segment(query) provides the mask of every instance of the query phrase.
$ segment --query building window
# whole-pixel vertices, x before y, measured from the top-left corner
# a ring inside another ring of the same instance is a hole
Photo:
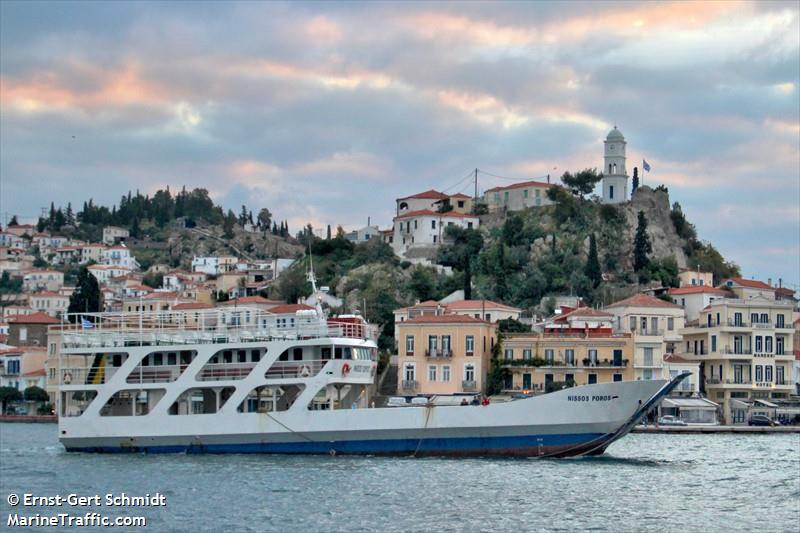
[[[532,358],[532,354],[530,349],[523,349],[523,359],[527,361],[530,361]]]
[[[759,317],[758,313],[751,313],[751,324],[755,324],[759,323]]]
[[[635,331],[636,329],[636,317],[632,316],[630,318],[630,329],[631,331]]]
[[[450,354],[451,350],[451,339],[450,335],[443,335],[442,338],[442,351],[444,356],[448,356]]]
[[[509,193],[510,192],[506,191],[504,193],[504,203],[508,203],[509,199]]]
[[[773,367],[769,365],[765,365],[765,381],[771,383],[772,381]]]
[[[716,313],[716,324],[719,325],[720,325],[721,320],[720,319],[720,312]]]
[[[428,350],[430,355],[435,355],[437,350],[438,344],[438,337],[437,337],[433,335],[429,335],[428,338]]]
[[[449,365],[445,365],[443,366],[442,367],[442,382],[449,382],[451,378],[451,368]]]
[[[621,382],[622,380],[622,374],[618,373],[615,373],[613,376],[613,381],[616,382]]]
[[[764,344],[765,352],[768,353],[772,353],[772,337],[770,336],[765,336],[764,339]]]
[[[667,320],[667,327],[668,331],[673,331],[674,329],[674,318],[670,317]]]
[[[529,373],[524,373],[523,375],[523,379],[522,386],[523,390],[530,390],[531,388],[531,374]]]
[[[436,222],[437,221],[433,220],[431,222],[431,227],[432,229],[436,229]]]
[[[783,314],[780,314],[776,315],[776,327],[779,328],[784,328],[785,326],[785,318]]]
[[[467,225],[468,229],[472,229],[473,227],[473,222],[468,222]]]
[[[644,366],[652,367],[653,365],[653,348],[651,347],[647,347],[645,348],[644,349]]]
[[[597,374],[591,373],[589,374],[588,375],[588,379],[587,383],[590,384],[596,384],[597,382]]]
[[[474,336],[470,335],[469,334],[466,338],[465,342],[466,348],[466,355],[473,355],[474,353]]]
[[[436,381],[437,371],[437,366],[433,365],[429,365],[428,368],[428,381],[430,382],[434,382]]]
[[[755,339],[755,352],[757,353],[761,353],[763,348],[762,343],[762,337],[760,336],[756,336]]]
[[[597,350],[595,349],[590,349],[588,350],[589,360],[590,366],[595,366],[597,363]]]
[[[711,338],[711,346],[710,351],[713,353],[715,353],[717,349],[716,347],[717,343],[717,339],[716,335],[712,335]]]
[[[760,322],[764,324],[768,324],[769,322],[769,317],[768,313],[762,313],[760,316]]]
[[[756,365],[755,370],[756,382],[762,382],[763,380],[763,369],[762,365]]]
[[[509,361],[513,359],[513,349],[507,348],[504,351],[504,356],[506,361]]]
[[[415,381],[415,365],[412,363],[406,363],[404,369],[404,381]]]
[[[779,336],[780,337],[776,337],[776,350],[775,354],[778,355],[785,355],[784,352],[784,338]]]
[[[528,198],[529,194],[529,192],[526,188],[524,191],[523,189],[523,196],[524,198]]]
[[[414,355],[414,336],[410,335],[406,335],[406,355]]]
[[[464,367],[464,380],[467,381],[475,381],[475,369],[474,365],[470,363],[471,364],[466,364]]]
[[[734,326],[742,326],[742,313],[738,312],[737,311],[734,315]]]
[[[777,366],[776,369],[776,384],[780,385],[784,385],[785,383],[784,368],[783,366]]]
[[[552,365],[554,361],[554,350],[552,349],[545,349],[545,360],[548,365]]]
[[[414,220],[414,229],[416,230],[418,227],[418,220]]]
[[[614,187],[615,186],[611,185],[609,187],[609,198],[612,199],[614,198]]]
[[[565,352],[565,363],[570,366],[574,366],[575,362],[574,349],[566,349]]]

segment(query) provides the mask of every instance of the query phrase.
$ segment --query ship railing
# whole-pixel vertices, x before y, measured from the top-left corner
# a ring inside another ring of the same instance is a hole
[[[81,367],[69,367],[61,368],[59,374],[60,385],[79,385],[83,384],[96,385],[105,384],[115,374],[118,369],[113,367],[79,366]]]
[[[220,363],[206,364],[198,374],[196,379],[199,381],[238,380],[243,379],[249,375],[254,367],[256,366],[257,362],[249,362],[245,363]]]
[[[316,376],[330,360],[299,360],[295,361],[277,361],[265,372],[265,378],[270,379],[305,378]]]
[[[170,311],[127,313],[94,313],[69,315],[61,325],[51,327],[51,333],[60,333],[61,346],[65,349],[121,347],[128,346],[255,342],[333,337],[376,340],[378,335],[377,327],[365,323],[320,319],[315,316],[295,316],[292,326],[286,326],[284,320],[264,310],[249,308],[221,309],[194,312],[180,311]]]

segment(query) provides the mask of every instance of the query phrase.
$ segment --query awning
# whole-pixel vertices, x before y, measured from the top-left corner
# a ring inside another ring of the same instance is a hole
[[[769,408],[776,408],[779,406],[775,404],[761,399],[757,399],[753,402],[759,406],[761,406]]]
[[[665,398],[662,402],[662,407],[686,409],[705,410],[715,410],[720,406],[712,401],[702,398]]]
[[[730,401],[730,405],[731,409],[745,409],[743,410],[749,409],[752,405],[750,402],[737,399],[731,399]]]

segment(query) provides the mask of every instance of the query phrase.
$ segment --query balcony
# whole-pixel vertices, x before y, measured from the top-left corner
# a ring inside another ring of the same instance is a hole
[[[638,329],[632,331],[634,335],[641,336],[650,336],[654,337],[659,336],[664,336],[664,329]]]
[[[451,349],[427,349],[425,352],[426,357],[431,358],[452,358],[453,355]]]
[[[413,391],[417,389],[418,387],[418,382],[415,380],[402,380],[401,385],[401,389],[407,391]]]
[[[732,350],[729,346],[726,346],[721,348],[718,352],[719,354],[728,355],[744,355],[751,356],[753,351],[748,348],[738,348],[734,347]]]
[[[464,392],[473,392],[477,391],[477,385],[476,381],[472,380],[463,380],[462,383],[462,388]]]

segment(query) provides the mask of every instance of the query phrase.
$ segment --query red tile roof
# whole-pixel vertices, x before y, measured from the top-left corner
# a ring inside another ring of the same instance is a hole
[[[303,304],[282,304],[284,305],[279,305],[270,309],[269,312],[275,314],[285,314],[296,313],[297,311],[308,310],[314,310],[315,308],[311,306]]]
[[[689,286],[677,288],[672,288],[667,292],[671,295],[698,294],[704,293],[722,295],[730,294],[729,293],[721,289],[716,288],[704,285],[697,286]]]
[[[182,303],[172,306],[171,310],[182,310],[205,309],[209,309],[214,307],[212,305],[200,302],[185,302],[187,303]]]
[[[562,315],[561,315],[554,319],[557,321],[561,321],[565,320],[569,317],[591,317],[610,318],[614,316],[610,313],[588,307],[581,307]]]
[[[45,376],[47,371],[43,368],[35,370],[34,370],[30,372],[23,374],[23,377],[28,377]]]
[[[456,323],[488,324],[491,324],[489,322],[466,315],[446,314],[448,315],[421,315],[410,319],[404,322],[399,325],[406,324],[441,323],[441,324]]]
[[[456,193],[458,194],[451,195],[450,198],[464,198],[468,199],[471,198],[471,197],[463,193]]]
[[[484,192],[488,193],[501,191],[522,188],[531,187],[544,187],[546,188],[554,186],[554,184],[544,182],[536,181],[527,181],[504,186],[500,186],[489,189]]]
[[[732,278],[728,278],[722,282],[726,284],[728,281],[731,281],[738,285],[745,287],[759,289],[763,289],[774,290],[774,288],[767,284],[761,281],[755,280],[749,280],[744,278],[738,277],[734,277]]]
[[[780,287],[775,289],[776,294],[779,294],[785,296],[794,297],[795,293],[795,290],[788,288],[784,287]]]
[[[264,298],[260,296],[247,296],[236,299],[232,299],[224,302],[220,302],[219,305],[223,306],[234,305],[257,304],[268,305],[281,305],[285,302],[276,300],[271,300]]]
[[[679,305],[669,302],[660,299],[646,294],[639,293],[630,297],[606,306],[607,308],[620,307],[651,307],[674,308],[680,308]]]
[[[684,358],[676,354],[666,354],[664,357],[664,362],[673,363],[692,363],[693,361]]]
[[[441,200],[449,197],[445,194],[435,190],[429,190],[409,196],[400,198],[397,200],[410,199],[428,199]]]
[[[61,321],[43,312],[38,312],[28,315],[19,315],[9,318],[9,323],[24,324],[59,324]]]
[[[419,210],[403,213],[395,217],[395,221],[397,219],[421,216],[433,216],[443,218],[479,218],[475,215],[467,214],[450,211],[442,213],[426,209],[422,210]]]
[[[521,311],[521,310],[505,304],[487,300],[462,300],[444,304],[448,311],[458,310],[489,309],[502,309],[512,311]]]

